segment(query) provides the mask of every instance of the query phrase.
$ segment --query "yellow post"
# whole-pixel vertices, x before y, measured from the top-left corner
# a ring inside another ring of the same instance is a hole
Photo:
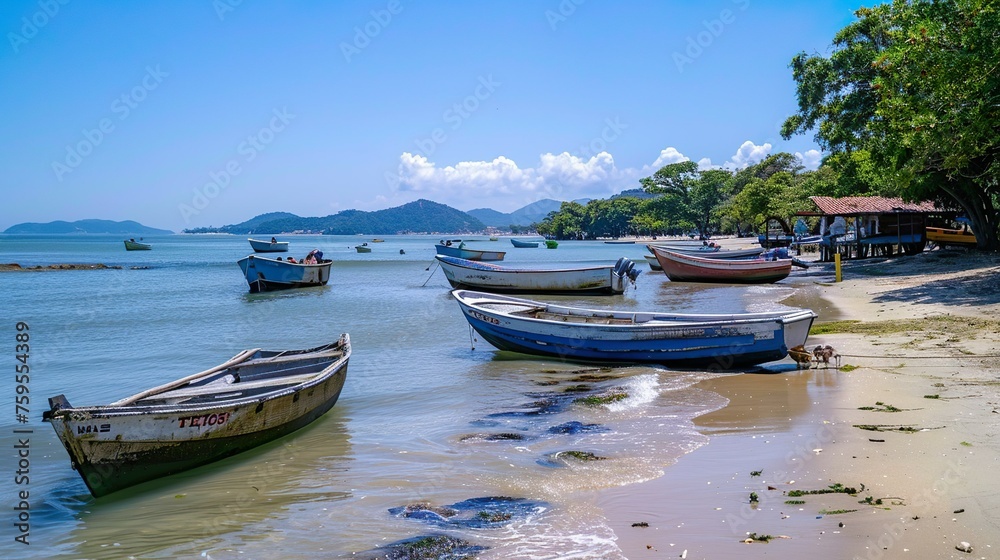
[[[835,282],[841,282],[842,280],[841,255],[838,251],[834,256],[835,268]]]

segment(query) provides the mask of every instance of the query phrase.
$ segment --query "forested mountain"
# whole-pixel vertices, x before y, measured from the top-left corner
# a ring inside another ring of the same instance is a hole
[[[465,213],[445,205],[426,200],[420,200],[398,207],[370,212],[355,210],[348,210],[324,217],[301,217],[287,213],[274,213],[261,215],[242,223],[215,228],[199,228],[185,231],[189,233],[220,233],[243,234],[316,233],[339,235],[363,234],[370,235],[388,235],[415,232],[437,232],[460,233],[482,231],[487,227],[479,220]]]
[[[80,233],[95,233],[133,235],[155,235],[172,234],[172,231],[148,227],[131,220],[125,221],[117,221],[94,219],[86,219],[72,222],[62,221],[56,221],[45,223],[23,223],[12,226],[4,231],[4,233],[17,234],[57,234]]]

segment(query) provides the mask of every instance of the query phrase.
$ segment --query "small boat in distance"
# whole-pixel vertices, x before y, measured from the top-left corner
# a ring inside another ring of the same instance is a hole
[[[517,248],[536,248],[539,246],[539,242],[535,241],[525,241],[512,238],[510,240],[513,246]]]
[[[355,246],[357,253],[371,253],[372,249],[368,246],[367,242],[366,242],[359,245]]]
[[[316,287],[326,285],[329,279],[332,261],[328,259],[320,259],[317,264],[307,264],[265,257],[250,255],[237,262],[243,272],[250,289],[250,293],[305,287]]]
[[[436,255],[437,259],[446,277],[453,288],[465,288],[496,293],[550,293],[573,294],[620,294],[624,292],[629,281],[634,282],[640,272],[629,259],[621,258],[613,265],[579,268],[557,269],[536,269],[514,268],[441,255]]]
[[[655,255],[644,255],[644,256],[650,267],[651,271],[661,271],[663,270],[658,261]]]
[[[438,255],[442,255],[456,257],[463,259],[477,261],[502,261],[506,253],[502,251],[490,251],[467,249],[465,243],[461,242],[457,245],[445,241],[434,246]]]
[[[255,252],[287,252],[289,249],[289,242],[285,241],[279,242],[273,236],[271,242],[248,238],[249,243]]]
[[[722,314],[675,314],[663,312],[637,312],[633,310],[585,309],[466,290],[456,290],[451,293],[458,302],[467,321],[480,336],[498,349],[571,361],[611,363],[653,363],[676,366],[704,367],[726,370],[778,360],[786,357],[789,349],[804,344],[816,315],[812,310],[798,309],[777,312]]]
[[[96,498],[131,486],[180,472],[237,454],[291,433],[311,423],[334,406],[344,385],[351,349],[349,335],[343,334],[336,342],[304,350],[266,351],[259,349],[245,350],[223,364],[103,406],[72,407],[64,395],[49,398],[50,410],[43,412],[43,420],[50,422],[70,456],[72,464]]]
[[[654,253],[663,271],[670,280],[676,282],[686,282],[737,283],[750,284],[773,283],[786,278],[790,273],[793,259],[767,260],[747,260],[731,259],[727,260],[689,255],[654,247]]]
[[[151,250],[151,245],[135,241],[133,237],[133,239],[125,240],[124,244],[127,251]]]

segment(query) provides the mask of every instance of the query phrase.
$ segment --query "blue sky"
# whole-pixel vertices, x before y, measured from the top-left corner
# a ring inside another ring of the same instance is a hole
[[[853,20],[858,1],[785,2],[756,0],[615,2],[592,0],[479,2],[198,0],[100,3],[75,0],[12,1],[0,5],[0,77],[4,125],[0,163],[4,204],[0,206],[0,230],[20,222],[94,218],[136,221],[169,230],[235,223],[270,210],[320,217],[348,209],[376,210],[426,198],[464,210],[486,207],[508,212],[540,199],[602,198],[632,187],[663,164],[689,159],[708,165],[738,167],[780,150],[801,154],[807,166],[815,167],[820,153],[810,136],[781,140],[780,123],[796,109],[789,60],[799,51],[827,53],[834,33]]]

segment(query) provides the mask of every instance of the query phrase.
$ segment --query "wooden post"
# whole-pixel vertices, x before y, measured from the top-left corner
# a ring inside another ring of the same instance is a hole
[[[838,251],[834,254],[835,270],[835,282],[842,282],[841,254]]]

